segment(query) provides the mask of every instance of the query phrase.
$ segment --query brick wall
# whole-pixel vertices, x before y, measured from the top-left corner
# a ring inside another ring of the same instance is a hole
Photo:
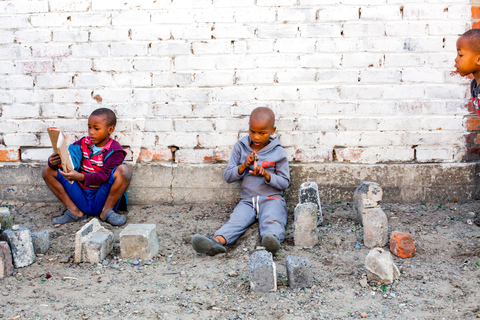
[[[120,119],[113,136],[129,151],[129,159],[135,161],[193,163],[227,161],[232,145],[247,132],[248,113],[257,106],[270,106],[277,115],[277,133],[292,162],[406,163],[455,162],[478,159],[477,139],[480,121],[467,106],[468,81],[453,73],[456,38],[480,19],[478,7],[465,0],[341,0],[153,0],[149,1],[87,0],[17,0],[0,2],[0,163],[45,161],[51,151],[46,128],[52,126],[63,128],[71,142],[86,134],[87,115],[97,107],[112,107]]]

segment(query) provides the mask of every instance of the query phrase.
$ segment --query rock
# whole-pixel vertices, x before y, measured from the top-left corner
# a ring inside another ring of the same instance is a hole
[[[308,203],[304,204],[298,204],[295,209],[294,214],[294,242],[296,246],[310,246],[312,247],[318,243],[318,238],[317,219],[316,215],[318,210],[317,209],[317,205],[313,203]]]
[[[363,278],[359,281],[359,282],[362,287],[367,287],[368,283],[367,279],[365,277]]]
[[[34,249],[35,254],[46,254],[49,248],[49,236],[48,231],[41,231],[39,232],[31,233],[32,242]]]
[[[7,241],[10,247],[13,259],[14,265],[17,268],[24,267],[29,265],[33,263],[36,259],[32,242],[31,236],[30,229],[23,227],[19,227],[19,229],[14,231],[10,229],[4,231],[1,236],[3,241]]]
[[[113,250],[113,242],[114,236],[112,232],[106,229],[100,229],[93,233],[92,233],[90,237],[83,242],[82,247],[82,262],[91,263],[99,263],[104,260],[107,255]]]
[[[127,258],[136,258],[144,260],[149,260],[156,256],[159,251],[159,243],[155,224],[129,224],[120,234],[120,248],[122,257]]]
[[[379,207],[379,203],[382,199],[383,193],[382,189],[379,184],[375,182],[363,181],[356,189],[354,193],[353,200],[353,204],[356,214],[356,220],[363,226],[363,216],[365,212],[365,209]]]
[[[388,285],[392,283],[396,279],[400,276],[399,271],[397,267],[393,262],[392,257],[389,251],[386,251],[381,248],[375,248],[370,251],[365,260],[365,264],[367,271],[367,276],[368,280],[372,281],[380,281]]]
[[[310,288],[313,284],[313,276],[311,268],[311,262],[306,258],[300,258],[291,256],[287,256],[286,261],[286,265],[288,281],[290,287],[294,289],[306,288],[306,287]]]
[[[379,208],[369,208],[364,211],[363,220],[363,225],[364,229],[363,236],[365,246],[370,248],[377,247],[382,247],[386,245],[388,234],[388,221],[386,216],[382,209],[378,207]]]
[[[312,182],[306,182],[302,183],[298,190],[299,198],[299,204],[313,203],[317,205],[317,227],[323,223],[323,216],[321,207],[321,203],[318,190],[318,186],[316,182],[310,181]]]
[[[415,253],[415,246],[413,240],[413,238],[411,234],[398,231],[393,231],[390,235],[390,251],[395,255],[401,258],[411,258]]]
[[[75,255],[74,259],[75,263],[85,262],[98,263],[104,259],[113,249],[113,233],[101,226],[98,219],[94,218],[82,227],[75,235]],[[89,242],[87,246],[85,242]],[[87,249],[83,249],[86,245]]]
[[[13,226],[13,219],[11,215],[11,213],[8,207],[0,207],[0,230],[4,230],[9,229]]]
[[[261,251],[256,251],[250,256],[249,263],[249,268],[250,290],[253,292],[263,292],[276,291],[277,287],[276,270],[276,266],[273,261],[273,257],[271,253],[265,250]]]
[[[13,268],[13,264],[11,251],[9,246],[7,242],[5,241],[0,241],[0,279],[7,277],[12,275],[14,271]]]

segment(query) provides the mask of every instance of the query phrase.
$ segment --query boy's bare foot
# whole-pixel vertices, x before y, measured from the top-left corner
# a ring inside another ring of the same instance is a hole
[[[219,253],[224,253],[226,252],[226,248],[213,239],[213,238],[199,234],[195,234],[192,238],[191,242],[193,247],[196,252],[213,256]]]
[[[75,215],[69,210],[67,210],[64,214],[64,215],[57,217],[53,219],[52,223],[54,226],[55,227],[59,227],[59,226],[64,224],[76,222],[85,220],[87,217],[86,215],[80,216],[81,217]]]

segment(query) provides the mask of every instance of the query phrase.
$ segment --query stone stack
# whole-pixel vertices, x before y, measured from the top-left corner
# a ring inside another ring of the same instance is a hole
[[[295,209],[294,214],[294,242],[296,246],[308,246],[312,247],[318,243],[317,215],[318,210],[316,204],[312,203],[306,203],[304,204],[298,204]]]
[[[379,184],[375,182],[363,181],[356,189],[353,196],[354,208],[356,212],[356,220],[363,226],[363,220],[367,209],[376,208],[380,208],[379,203],[382,199],[383,193],[382,189]]]
[[[317,205],[317,211],[316,215],[317,219],[317,227],[323,223],[323,217],[321,207],[321,203],[318,190],[318,186],[316,182],[311,181],[307,182],[301,184],[298,191],[299,197],[299,204],[303,204],[312,203]]]

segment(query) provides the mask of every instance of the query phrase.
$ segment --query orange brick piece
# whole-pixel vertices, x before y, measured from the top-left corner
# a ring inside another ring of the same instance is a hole
[[[0,162],[16,162],[20,161],[20,153],[18,149],[8,149],[6,150],[0,150]]]
[[[410,258],[414,255],[415,251],[415,246],[411,234],[397,231],[393,231],[390,235],[390,251],[395,255],[401,258]]]

